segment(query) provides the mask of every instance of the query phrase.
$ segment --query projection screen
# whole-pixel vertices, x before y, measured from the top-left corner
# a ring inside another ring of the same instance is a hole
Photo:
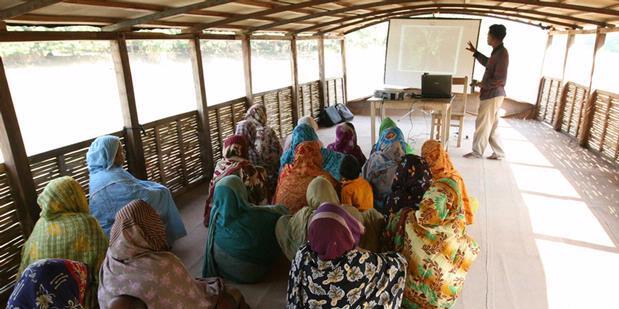
[[[478,39],[480,24],[480,19],[433,19],[390,19],[386,51],[384,83],[389,86],[394,86],[420,88],[422,74],[426,72],[432,74],[447,74],[456,77],[468,76],[471,81],[474,67],[474,59],[469,51],[465,50],[467,42],[471,41],[476,47]]]

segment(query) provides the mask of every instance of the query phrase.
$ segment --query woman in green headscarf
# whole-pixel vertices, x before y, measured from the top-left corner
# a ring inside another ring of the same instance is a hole
[[[86,197],[81,187],[72,177],[64,176],[53,180],[47,185],[37,201],[41,209],[40,217],[22,250],[22,258],[19,270],[20,274],[31,264],[39,260],[53,258],[67,259],[84,263],[88,266],[88,273],[92,275],[86,291],[86,306],[90,308],[96,307],[99,269],[106,253],[108,241],[96,219],[90,215]]]
[[[383,135],[384,131],[390,128],[398,128],[396,123],[389,117],[386,117],[386,118],[382,120],[379,129],[379,136]],[[401,138],[402,138],[401,142],[404,147],[403,147],[406,154],[413,154],[412,147],[404,140],[404,136],[402,134]],[[376,147],[376,146],[371,149],[373,153]]]
[[[235,175],[229,175],[218,181],[215,187],[207,240],[203,277],[221,277],[240,283],[256,283],[269,272],[272,264],[280,252],[274,233],[274,226],[281,215],[289,213],[287,208],[281,205],[269,206],[256,206],[248,202],[248,193],[241,179]]]
[[[318,176],[311,181],[308,187],[306,195],[307,202],[307,206],[302,208],[293,215],[285,215],[279,218],[275,228],[275,232],[277,240],[283,252],[289,260],[293,259],[298,249],[306,242],[307,226],[314,211],[323,203],[327,202],[339,205],[339,198],[331,182],[322,176]]]

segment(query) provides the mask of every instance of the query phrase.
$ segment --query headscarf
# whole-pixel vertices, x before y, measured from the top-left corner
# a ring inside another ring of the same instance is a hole
[[[280,246],[283,252],[289,260],[292,260],[298,249],[306,242],[307,234],[307,228],[311,217],[313,213],[321,204],[326,202],[339,205],[339,198],[332,184],[325,177],[319,176],[313,179],[308,186],[306,195],[307,205],[293,215],[285,215],[279,218],[276,225],[275,233]]]
[[[341,178],[340,171],[341,164],[345,156],[345,154],[323,148],[322,147],[314,129],[310,126],[306,124],[301,124],[293,129],[291,147],[283,155],[280,161],[280,171],[285,165],[293,162],[297,148],[301,143],[311,141],[317,141],[321,147],[322,161],[322,167],[334,177],[337,181]]]
[[[451,161],[448,154],[439,141],[433,140],[427,140],[422,147],[422,156],[427,162],[430,168],[433,180],[436,181],[442,178],[448,178],[453,180],[458,184],[462,197],[463,206],[465,213],[466,223],[470,225],[474,222],[474,216],[473,207],[468,195],[468,193],[463,179],[460,173],[456,170]]]
[[[430,167],[422,157],[412,154],[405,155],[396,172],[392,185],[392,191],[389,195],[386,202],[384,215],[388,216],[392,213],[398,212],[401,208],[411,208],[415,210],[419,209],[419,204],[422,199],[424,194],[432,183],[432,176],[430,172]]]
[[[258,128],[257,127],[257,122],[250,120],[244,120],[237,123],[235,131],[235,135],[239,135],[244,136],[248,143],[248,158],[251,163],[259,166],[261,162],[261,158],[255,144],[250,141],[257,141]]]
[[[336,140],[332,143],[327,146],[327,149],[351,155],[355,157],[361,166],[366,162],[366,158],[361,149],[357,143],[357,135],[354,127],[352,123],[346,122],[338,125],[336,129]]]
[[[218,295],[210,292],[200,282],[195,281],[178,258],[170,252],[166,237],[165,226],[156,211],[145,202],[140,200],[131,202],[119,211],[112,229],[109,249],[104,263],[101,269],[101,284],[99,288],[99,302],[104,309],[113,298],[120,295],[128,295],[142,300],[148,308],[197,307],[204,308],[213,307],[217,302]]]
[[[36,262],[28,266],[21,276],[8,300],[7,309],[28,308],[86,308],[85,298],[88,278],[88,273],[87,266],[83,263],[69,260],[59,259],[44,259]]]
[[[381,138],[380,146],[377,151],[373,152],[364,166],[362,170],[364,177],[372,186],[374,194],[374,207],[382,212],[383,205],[386,197],[391,192],[391,188],[396,171],[404,154],[401,143],[396,140],[397,135],[392,133],[398,128],[391,128],[386,130]]]
[[[90,173],[94,173],[112,168],[114,164],[116,154],[120,146],[120,139],[116,136],[107,135],[99,137],[93,141],[86,155],[87,164]]]
[[[240,177],[250,192],[249,197],[250,202],[257,204],[263,204],[267,201],[266,178],[266,171],[260,167],[254,167],[248,160],[248,143],[244,136],[240,135],[232,135],[225,139],[222,153],[223,157],[217,162],[213,175],[209,185],[209,195],[206,204],[204,218],[205,225],[208,223],[212,206],[212,199],[216,183],[226,176],[234,174]]]
[[[268,126],[266,109],[263,104],[253,104],[248,110],[245,117],[246,120],[254,122],[256,130],[255,139],[249,139],[248,141],[257,154],[259,162],[251,162],[255,165],[259,165],[263,167],[267,170],[268,180],[268,187],[270,195],[274,193],[277,182],[277,178],[279,167],[280,158],[282,154],[282,147],[278,136],[274,129]]]
[[[284,206],[254,206],[247,201],[247,190],[238,176],[232,175],[224,178],[216,184],[213,203],[214,203],[209,225],[203,277],[218,276],[225,273],[227,278],[239,282],[245,282],[242,270],[235,268],[233,259],[254,265],[257,272],[263,273],[265,269],[269,268],[279,253],[278,247],[274,232],[274,227],[278,218],[288,212]],[[215,246],[232,259],[228,260],[215,260],[214,250]]]
[[[412,154],[412,148],[405,140],[404,135],[401,130],[397,127],[397,124],[389,117],[387,117],[381,121],[381,124],[379,130],[379,136],[382,137],[384,132],[389,129],[396,128],[399,130],[395,131],[394,132],[398,135],[398,139],[402,145],[403,149],[404,150],[406,154]],[[372,152],[373,152],[378,149],[378,144],[373,147]],[[380,144],[380,139],[379,142]]]
[[[316,131],[318,131],[319,127],[318,124],[314,118],[310,116],[303,116],[305,117],[301,117],[297,122],[297,126],[303,124],[309,125],[310,126]]]
[[[108,236],[114,221],[115,215],[120,209],[133,200],[138,199],[144,200],[159,213],[166,226],[167,236],[170,243],[186,235],[186,231],[178,210],[175,204],[170,191],[164,186],[155,182],[137,179],[122,167],[114,164],[115,153],[120,148],[120,140],[114,136],[100,136],[92,143],[87,154],[87,160],[89,171],[90,210],[101,226],[104,232]]]
[[[86,303],[89,308],[92,301],[96,301],[96,291],[98,283],[98,270],[105,256],[108,242],[96,219],[89,214],[87,201],[85,195],[80,186],[74,179],[68,176],[64,176],[51,181],[38,198],[38,203],[41,208],[40,217],[22,250],[22,258],[19,270],[20,274],[31,264],[38,260],[52,258],[62,258],[84,263],[88,266],[88,271],[93,277],[89,284]]]
[[[358,246],[362,235],[365,230],[363,224],[353,217],[343,208],[337,205],[327,203],[323,203],[315,212],[310,221],[308,231],[308,238],[311,249],[323,260],[333,260],[342,256],[342,255]]]
[[[308,186],[313,179],[318,176],[322,176],[329,180],[335,188],[337,184],[330,174],[321,167],[322,155],[320,151],[320,144],[316,141],[302,142],[296,149],[294,162],[285,166],[281,172],[275,197],[274,203],[284,205],[291,210],[293,214],[305,205],[305,199]]]

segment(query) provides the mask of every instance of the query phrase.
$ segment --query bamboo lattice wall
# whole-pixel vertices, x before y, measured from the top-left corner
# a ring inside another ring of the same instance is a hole
[[[0,302],[5,304],[15,282],[16,277],[20,262],[21,250],[25,241],[21,225],[11,191],[4,164],[0,164]]]

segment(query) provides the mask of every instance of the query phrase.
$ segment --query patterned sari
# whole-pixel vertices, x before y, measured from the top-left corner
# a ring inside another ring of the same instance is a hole
[[[309,242],[297,252],[290,271],[287,294],[287,308],[373,308],[377,307],[388,308],[399,308],[402,300],[406,271],[406,260],[398,253],[377,254],[356,248],[362,230],[361,223],[351,216],[341,207],[326,203],[319,207],[310,223],[308,235]]]
[[[52,258],[67,259],[87,264],[88,272],[92,276],[87,288],[86,303],[86,308],[95,308],[98,282],[98,271],[105,256],[108,241],[96,219],[89,214],[88,203],[80,185],[71,177],[66,176],[52,180],[38,198],[38,203],[41,208],[40,217],[22,250],[22,258],[19,270],[20,275],[30,265],[39,260]]]
[[[11,295],[8,300],[7,309],[31,308],[42,309],[55,308],[81,309],[86,307],[85,301],[85,297],[88,280],[88,273],[87,266],[82,263],[69,260],[59,259],[44,259],[36,262],[28,266],[17,283]]]
[[[263,104],[253,104],[248,110],[245,117],[246,120],[250,120],[255,123],[256,131],[255,139],[249,139],[248,141],[258,154],[259,158],[259,162],[253,164],[262,166],[267,170],[268,188],[270,196],[274,193],[276,186],[279,167],[279,160],[282,154],[282,147],[278,136],[274,129],[268,126],[266,109]]]
[[[411,154],[413,153],[412,148],[405,140],[404,134],[402,132],[397,126],[397,124],[389,117],[385,117],[381,122],[379,129],[379,136],[382,136],[383,134],[386,130],[395,128],[398,136],[397,137],[401,144],[405,153],[407,154]],[[371,151],[373,152],[378,149],[376,149],[376,144],[372,149]]]
[[[357,143],[357,136],[356,131],[352,123],[346,122],[338,125],[336,129],[336,140],[332,143],[327,146],[327,149],[335,151],[342,153],[351,155],[356,158],[360,166],[361,166],[366,162],[366,158],[361,149]]]
[[[122,295],[128,295],[139,299],[152,309],[161,308],[238,308],[244,305],[244,300],[238,291],[226,289],[222,280],[217,278],[193,279],[179,259],[169,251],[165,233],[165,226],[153,208],[143,201],[133,201],[120,210],[117,215],[111,234],[110,244],[105,261],[101,269],[101,284],[99,288],[99,301],[103,308],[107,308],[114,297]]]
[[[280,175],[274,203],[286,206],[293,214],[302,208],[306,203],[306,192],[311,181],[318,176],[323,176],[331,183],[334,188],[337,188],[337,183],[328,172],[321,168],[322,157],[320,144],[316,141],[302,142],[296,149],[294,163],[285,165]]]
[[[225,139],[222,153],[224,157],[218,161],[214,170],[214,173],[209,185],[209,195],[205,206],[204,221],[205,226],[208,226],[212,204],[212,200],[215,186],[218,181],[229,175],[236,175],[241,178],[248,192],[248,196],[249,202],[258,205],[263,205],[268,202],[267,181],[267,173],[263,167],[253,165],[248,160],[248,145],[247,141],[243,136],[237,135],[233,135]]]
[[[385,217],[397,212],[403,208],[411,208],[415,210],[419,209],[419,204],[424,194],[432,183],[432,177],[430,173],[430,168],[424,159],[416,155],[410,154],[405,155],[396,172],[392,186],[392,191],[387,198],[385,206]]]

